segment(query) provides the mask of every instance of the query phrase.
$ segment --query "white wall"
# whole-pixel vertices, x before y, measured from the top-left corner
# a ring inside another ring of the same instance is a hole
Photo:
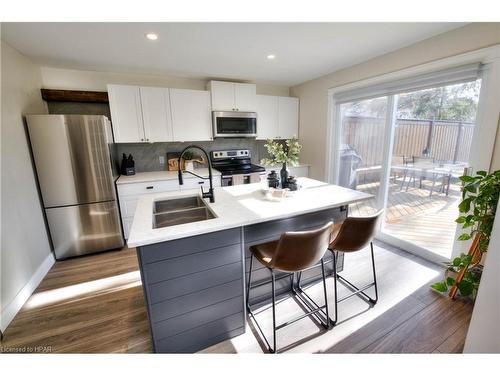
[[[448,32],[362,63],[295,86],[290,89],[291,95],[300,98],[300,114],[299,137],[303,146],[301,162],[311,164],[311,174],[313,178],[324,179],[326,147],[327,112],[328,108],[327,93],[328,89],[418,65],[500,43],[500,23],[475,23]],[[500,137],[497,137],[496,149],[492,166],[500,167]]]
[[[500,353],[500,205],[497,210],[495,222],[485,263],[482,277],[471,320],[464,348],[464,353]]]
[[[166,87],[190,89],[206,90],[207,80],[182,78],[169,76],[160,76],[140,74],[89,71],[48,67],[41,67],[43,88],[76,90],[107,91],[107,83]],[[289,96],[289,87],[263,84],[257,84],[257,94],[268,95]]]
[[[47,113],[47,108],[40,95],[40,89],[42,84],[40,69],[17,51],[2,41],[1,46],[1,179],[1,235],[0,302],[1,306],[0,326],[3,331],[45,275],[54,262],[45,225],[28,146],[23,119],[23,114],[34,113]]]

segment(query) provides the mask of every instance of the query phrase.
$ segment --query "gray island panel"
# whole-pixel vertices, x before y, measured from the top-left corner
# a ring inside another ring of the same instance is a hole
[[[337,223],[341,222],[347,217],[347,206],[343,206],[266,222],[138,247],[137,250],[151,330],[154,351],[161,353],[192,353],[245,332],[245,281],[248,275],[250,253],[248,249],[251,245],[278,239],[283,232],[305,230],[318,227],[331,220]],[[259,263],[254,261],[254,271],[252,279],[251,303],[257,303],[270,298],[271,287],[268,270]],[[321,269],[318,265],[304,272],[302,280],[306,283],[316,282],[321,276]],[[290,286],[290,277],[283,273],[278,275],[277,286],[277,293],[288,293]],[[328,251],[325,257],[328,273],[332,272],[331,255]],[[343,259],[339,259],[338,270],[342,269]]]
[[[154,351],[160,353],[192,353],[211,345],[243,333],[245,329],[243,251],[241,235],[242,228],[231,229],[144,246],[137,248],[140,269],[147,308]]]

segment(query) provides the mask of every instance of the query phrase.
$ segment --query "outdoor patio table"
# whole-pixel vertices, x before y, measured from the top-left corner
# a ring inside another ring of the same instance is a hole
[[[420,163],[418,164],[394,165],[390,167],[394,170],[403,172],[403,180],[401,184],[401,190],[402,190],[409,172],[412,174],[406,185],[406,191],[407,191],[412,178],[415,182],[415,175],[418,174],[421,176],[432,175],[432,185],[429,196],[432,196],[437,177],[441,177],[443,181],[441,188],[447,196],[449,194],[449,190],[452,177],[458,177],[463,175],[463,168],[467,167],[465,163],[451,164],[425,163]],[[446,179],[446,189],[444,189],[444,179]]]

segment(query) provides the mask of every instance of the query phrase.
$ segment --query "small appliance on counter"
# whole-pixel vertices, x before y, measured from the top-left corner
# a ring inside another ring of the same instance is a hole
[[[287,179],[287,187],[290,191],[294,191],[298,190],[298,184],[296,178],[293,176],[289,176]]]
[[[211,151],[210,156],[212,167],[221,173],[221,182],[222,186],[228,186],[261,182],[261,175],[265,177],[265,168],[251,163],[251,151],[246,149],[240,150]]]
[[[279,188],[280,184],[280,180],[278,175],[275,170],[274,170],[270,172],[267,177],[268,185],[269,188]]]
[[[133,157],[130,153],[128,158],[124,152],[123,154],[120,173],[127,176],[131,175],[135,175],[135,160],[134,162]]]

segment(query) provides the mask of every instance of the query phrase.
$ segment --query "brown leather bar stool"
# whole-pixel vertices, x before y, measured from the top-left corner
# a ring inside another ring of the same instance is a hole
[[[278,240],[251,246],[250,268],[247,286],[247,310],[263,337],[270,353],[276,353],[276,331],[301,319],[314,314],[325,328],[330,328],[330,320],[328,310],[326,282],[323,257],[328,247],[333,222],[329,221],[326,225],[314,230],[295,232],[285,232]],[[271,346],[258,323],[249,303],[251,286],[252,268],[254,257],[270,271],[272,290],[273,342],[273,346]],[[276,271],[291,273],[291,291],[305,303],[306,313],[276,327],[276,310],[275,275]],[[321,260],[325,305],[321,306],[316,305],[312,307],[304,301],[294,287],[294,274],[315,266]]]
[[[334,325],[337,321],[337,304],[355,295],[361,298],[367,302],[373,307],[378,301],[378,294],[374,255],[372,240],[376,233],[379,221],[382,216],[383,209],[371,216],[363,217],[349,217],[341,224],[336,229],[338,232],[328,248],[332,252],[333,260],[334,287],[335,297],[334,303],[335,309],[335,318],[330,322]],[[364,249],[370,244],[373,278],[373,282],[361,287],[358,287],[337,273],[337,260],[338,252],[350,253]],[[337,279],[345,284],[348,288],[352,290],[352,293],[340,299],[337,298]],[[370,297],[364,291],[374,286],[374,298]]]

